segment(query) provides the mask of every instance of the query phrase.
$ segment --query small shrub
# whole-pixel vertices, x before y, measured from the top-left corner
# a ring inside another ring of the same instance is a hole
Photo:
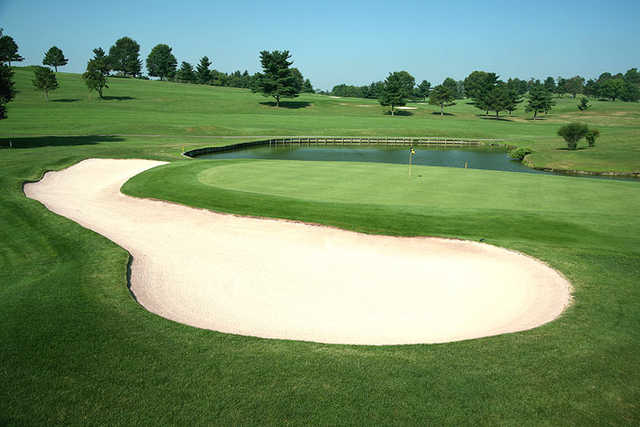
[[[591,104],[589,104],[588,100],[586,97],[582,97],[579,104],[577,106],[580,111],[584,111],[591,107]]]
[[[594,147],[596,139],[600,136],[600,134],[599,130],[595,129],[590,129],[585,136],[586,139],[588,143],[589,147]]]
[[[530,154],[533,152],[530,148],[520,147],[509,151],[509,155],[512,159],[522,161],[526,155]]]
[[[569,150],[574,150],[577,148],[577,144],[579,140],[586,136],[588,132],[588,128],[586,124],[580,123],[570,123],[563,126],[558,130],[558,135],[563,137],[567,144]]]

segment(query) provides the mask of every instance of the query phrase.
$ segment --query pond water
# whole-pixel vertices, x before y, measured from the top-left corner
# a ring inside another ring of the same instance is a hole
[[[325,161],[377,162],[388,163],[407,164],[409,159],[409,146],[376,144],[279,144],[254,146],[236,150],[201,155],[197,158],[216,159],[261,159]],[[510,159],[504,147],[496,147],[417,145],[412,161],[414,165],[421,165],[481,169],[539,174],[561,174],[559,173],[540,171],[524,166],[521,162]],[[639,181],[637,178],[627,177],[583,175],[575,176],[605,179]]]
[[[243,149],[202,155],[197,158],[220,159],[236,159],[240,158],[294,160],[331,161],[372,162],[407,164],[409,159],[409,147],[400,145],[328,144],[317,144],[285,144],[256,146]],[[419,165],[454,167],[464,168],[466,163],[468,168],[535,173],[546,173],[526,167],[519,162],[511,160],[504,149],[499,148],[473,147],[415,146],[416,153],[413,157],[412,164]]]

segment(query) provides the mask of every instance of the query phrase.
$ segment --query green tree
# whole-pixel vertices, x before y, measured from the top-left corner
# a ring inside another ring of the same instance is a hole
[[[455,100],[458,98],[458,89],[459,91],[458,83],[452,78],[448,77],[443,81],[442,86],[443,86],[451,93]]]
[[[444,114],[444,106],[454,100],[454,94],[450,92],[450,90],[442,85],[438,85],[432,89],[429,98],[429,104],[434,105],[440,105],[440,113],[442,117]]]
[[[552,98],[552,94],[543,88],[545,87],[539,84],[532,86],[529,92],[529,98],[527,106],[525,107],[525,111],[534,113],[533,118],[535,121],[538,113],[542,112],[546,113],[550,111],[553,105],[555,104]]]
[[[571,78],[566,81],[565,88],[566,92],[570,93],[574,99],[578,93],[583,93],[585,79],[580,76],[576,76]]]
[[[528,91],[528,87],[527,82],[518,78],[510,78],[507,82],[507,86],[509,90],[514,91],[519,95],[523,95]],[[466,93],[466,88],[465,91]]]
[[[640,85],[640,72],[638,72],[637,68],[632,68],[627,71],[624,76],[624,80],[629,83],[636,85]]]
[[[197,81],[197,77],[192,65],[190,63],[183,61],[180,68],[176,73],[175,77],[178,82],[189,83],[194,83]]]
[[[104,50],[100,47],[93,50],[94,54],[94,58],[90,59],[87,65],[86,71],[82,76],[90,92],[94,90],[98,92],[100,98],[103,98],[103,89],[108,87],[107,77],[110,71],[110,66],[109,59],[105,54]]]
[[[589,147],[594,147],[595,145],[596,140],[600,135],[600,134],[599,130],[595,129],[589,129],[585,135],[585,137],[588,143]]]
[[[411,97],[415,83],[415,78],[405,71],[391,72],[385,81],[381,96],[379,99],[381,105],[391,107],[391,115],[394,116],[394,108],[397,106],[402,106],[406,105],[407,98]]]
[[[415,91],[415,93],[418,97],[422,98],[425,103],[429,95],[431,87],[431,83],[425,80],[423,80],[417,87]]]
[[[19,62],[25,59],[18,54],[18,47],[16,43],[13,38],[7,35],[3,35],[3,30],[4,29],[0,28],[0,64],[8,63],[9,66],[11,66],[11,62]]]
[[[604,81],[600,86],[600,96],[604,97],[609,98],[613,101],[619,98],[624,94],[625,84],[624,80],[621,78],[611,78]]]
[[[109,50],[109,60],[113,70],[118,72],[125,76],[131,76],[135,77],[141,74],[142,66],[142,62],[139,56],[140,47],[138,43],[129,37],[121,37]]]
[[[477,99],[481,96],[481,92],[485,89],[486,83],[488,79],[488,73],[483,71],[473,71],[470,75],[466,77],[464,81],[464,85],[465,95],[469,98]]]
[[[552,93],[556,92],[557,87],[556,84],[555,79],[550,76],[545,79],[545,80],[543,84],[545,89],[550,92]]]
[[[149,76],[159,77],[161,81],[167,78],[172,78],[175,74],[177,66],[177,61],[175,57],[172,53],[172,48],[165,44],[157,44],[151,51],[146,60],[146,64]]]
[[[511,88],[507,85],[506,90],[507,101],[505,106],[505,110],[508,111],[510,116],[516,110],[518,106],[523,100],[517,89]]]
[[[304,82],[302,89],[302,92],[305,93],[313,93],[315,92],[313,87],[309,79],[306,79]]]
[[[34,66],[34,72],[35,78],[31,81],[36,89],[42,91],[45,99],[48,101],[48,93],[58,88],[59,86],[55,75],[53,71],[46,67],[38,66]]]
[[[15,92],[13,78],[13,72],[8,64],[0,63],[0,119],[4,119],[7,118],[7,113],[6,104],[10,102],[15,96]]]
[[[68,59],[64,57],[62,50],[55,46],[52,46],[45,54],[45,56],[42,62],[44,66],[45,65],[53,66],[55,68],[55,72],[57,72],[57,67],[66,65],[68,63]]]
[[[621,96],[620,94],[620,99],[624,101],[631,102],[637,102],[640,98],[640,87],[626,80],[624,82],[624,86]]]
[[[276,102],[276,106],[279,107],[281,98],[290,98],[297,97],[302,88],[299,79],[290,67],[294,62],[289,60],[291,56],[288,50],[281,51],[275,50],[271,52],[265,51],[260,51],[260,57],[263,73],[257,73],[257,79],[255,91],[260,92],[265,96],[270,96],[274,98]]]
[[[579,104],[577,104],[578,109],[581,111],[585,111],[592,106],[589,103],[587,98],[583,96],[581,99]]]
[[[304,85],[304,78],[301,72],[296,68],[291,68],[291,72],[294,77],[295,77],[296,81],[296,85],[300,87],[301,92]]]
[[[589,130],[586,124],[581,123],[577,123],[573,122],[563,126],[557,132],[559,136],[563,137],[567,144],[569,150],[574,150],[577,148],[577,144],[579,140],[586,136]]]
[[[196,75],[198,83],[203,84],[208,84],[211,79],[211,72],[209,68],[212,64],[212,63],[207,56],[203,56],[200,61],[196,68]]]
[[[500,118],[499,117],[499,112],[507,110],[508,105],[510,107],[510,103],[511,100],[509,91],[504,82],[500,81],[485,93],[483,101],[485,107],[489,110],[495,112],[496,119]]]

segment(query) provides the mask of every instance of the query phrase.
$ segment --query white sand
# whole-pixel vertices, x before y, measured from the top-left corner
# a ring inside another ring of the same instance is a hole
[[[133,257],[131,287],[138,301],[151,312],[182,323],[223,332],[263,337],[314,341],[327,343],[380,344],[434,343],[462,340],[530,329],[555,319],[570,302],[570,285],[559,273],[533,258],[482,243],[434,238],[404,238],[368,235],[294,222],[233,216],[152,200],[132,198],[121,194],[119,189],[130,177],[162,163],[148,160],[106,160],[90,159],[59,172],[47,173],[41,182],[25,185],[26,195],[42,202],[51,210],[107,237],[130,252]]]

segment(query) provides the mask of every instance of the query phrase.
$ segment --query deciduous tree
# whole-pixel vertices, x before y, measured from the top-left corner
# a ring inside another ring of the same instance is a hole
[[[89,60],[86,71],[82,76],[90,92],[94,90],[98,92],[100,98],[103,98],[103,89],[108,87],[107,77],[110,71],[110,62],[103,49],[99,47],[93,50],[95,57]]]
[[[297,97],[302,88],[299,80],[290,67],[294,62],[289,60],[291,56],[288,50],[281,51],[275,50],[271,52],[265,51],[260,51],[260,57],[263,73],[257,75],[255,91],[260,92],[265,96],[270,96],[274,98],[276,102],[276,106],[279,107],[281,98],[290,98]]]
[[[48,93],[58,88],[59,86],[55,75],[53,71],[46,67],[38,66],[34,66],[34,72],[35,78],[31,81],[36,89],[42,91],[45,99],[48,101]]]
[[[115,44],[109,49],[109,60],[113,70],[119,72],[124,76],[137,76],[141,74],[142,66],[142,62],[139,56],[140,45],[132,39],[126,36],[117,40]]]
[[[415,78],[405,71],[391,72],[385,81],[381,96],[379,101],[382,106],[391,106],[391,115],[394,116],[394,108],[398,106],[405,106],[407,100],[412,94],[415,83]]]
[[[53,66],[57,73],[57,67],[66,65],[68,63],[68,59],[64,57],[62,50],[55,46],[52,46],[45,54],[42,64],[45,65]]]
[[[172,78],[175,74],[177,66],[177,61],[175,57],[172,53],[172,48],[165,44],[157,44],[151,51],[146,60],[146,64],[149,76],[159,77],[161,81],[167,78]]]
[[[586,124],[580,123],[570,123],[563,126],[557,131],[558,135],[563,137],[567,144],[569,150],[574,150],[577,148],[577,144],[579,140],[586,136],[589,130]]]

